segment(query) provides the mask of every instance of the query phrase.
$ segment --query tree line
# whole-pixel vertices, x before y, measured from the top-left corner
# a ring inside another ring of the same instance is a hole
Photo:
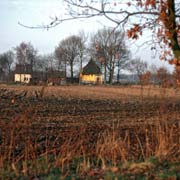
[[[66,76],[72,79],[75,77],[79,77],[79,75],[82,71],[83,65],[87,63],[87,61],[92,57],[101,68],[103,75],[104,82],[112,84],[114,78],[119,83],[122,70],[127,70],[133,73],[138,74],[139,79],[141,79],[142,74],[146,73],[148,64],[139,59],[133,59],[130,51],[127,46],[125,33],[121,30],[109,28],[102,28],[95,33],[90,36],[83,32],[81,32],[77,35],[72,35],[61,40],[52,53],[43,55],[39,54],[37,49],[29,42],[22,42],[17,46],[6,52],[0,54],[0,80],[10,81],[12,76],[13,71],[16,63],[19,64],[29,64],[32,66],[33,72],[37,72],[58,71],[64,71]]]
[[[112,82],[116,67],[118,67],[119,71],[126,68],[130,58],[130,51],[129,51],[125,41],[125,35],[122,31],[118,30],[114,31],[113,29],[109,28],[104,28],[99,30],[95,33],[90,36],[81,31],[78,35],[73,35],[62,39],[51,54],[41,55],[38,52],[30,42],[23,42],[18,45],[7,52],[0,54],[0,76],[2,80],[5,75],[8,80],[13,69],[15,64],[30,64],[34,71],[43,71],[52,70],[65,71],[66,75],[72,79],[79,74],[82,70],[84,64],[91,58],[93,58],[101,68],[104,76],[105,82],[107,81],[110,83]]]

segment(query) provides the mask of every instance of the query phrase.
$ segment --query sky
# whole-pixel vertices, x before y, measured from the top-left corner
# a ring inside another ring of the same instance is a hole
[[[12,48],[17,46],[22,42],[30,42],[37,49],[40,54],[44,54],[53,53],[55,48],[59,43],[63,39],[71,35],[78,34],[82,29],[86,32],[92,33],[97,31],[97,29],[103,28],[104,24],[112,28],[113,24],[107,21],[98,19],[97,18],[84,20],[80,20],[64,22],[58,26],[54,28],[48,30],[44,29],[30,29],[22,27],[17,23],[19,22],[25,25],[32,26],[40,25],[49,23],[51,20],[50,18],[55,16],[62,17],[65,13],[65,5],[62,0],[4,0],[0,0],[0,8],[1,6],[0,17],[1,24],[0,35],[1,39],[0,44],[0,54],[7,51]],[[160,61],[158,56],[154,58],[150,48],[145,46],[137,50],[136,46],[131,42],[127,42],[132,52],[133,57],[140,57],[141,59],[146,61],[150,64],[155,64],[158,66],[166,66],[171,72],[173,68],[165,62]],[[143,39],[140,40],[143,42]]]

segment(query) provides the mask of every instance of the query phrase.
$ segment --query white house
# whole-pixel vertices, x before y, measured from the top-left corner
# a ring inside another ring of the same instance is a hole
[[[14,75],[14,80],[15,82],[28,83],[31,81],[32,77],[32,66],[29,64],[16,64],[16,67]]]

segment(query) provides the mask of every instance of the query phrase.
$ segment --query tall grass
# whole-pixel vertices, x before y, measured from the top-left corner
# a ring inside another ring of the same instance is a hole
[[[31,177],[31,178],[48,176],[49,174],[58,173],[65,177],[69,175],[73,170],[73,173],[81,175],[86,175],[95,169],[99,169],[98,173],[93,171],[94,174],[102,173],[106,171],[118,172],[125,169],[130,171],[136,172],[136,168],[141,169],[139,172],[143,169],[150,171],[154,166],[148,163],[137,165],[134,164],[130,166],[124,165],[130,162],[136,163],[140,161],[144,162],[152,157],[156,158],[160,161],[176,162],[180,161],[180,121],[177,119],[171,119],[168,116],[167,109],[165,99],[161,99],[161,103],[157,110],[159,113],[155,121],[148,123],[147,122],[139,124],[135,122],[125,126],[114,123],[106,128],[100,126],[95,126],[92,120],[91,124],[84,123],[84,125],[76,128],[70,128],[70,131],[64,135],[61,131],[54,132],[54,127],[49,126],[49,121],[39,127],[38,120],[33,118],[33,114],[37,111],[38,106],[30,106],[21,113],[10,120],[6,122],[0,120],[0,126],[1,130],[0,135],[0,176],[4,179],[11,179],[19,177]],[[44,97],[45,88],[41,89],[41,97]],[[112,119],[109,119],[109,124],[112,124]],[[174,117],[178,117],[177,113]]]
[[[53,140],[49,140],[48,133],[40,141],[39,137],[33,137],[31,133],[31,126],[27,124],[21,124],[19,121],[14,128],[9,126],[6,132],[4,132],[1,139],[0,152],[0,162],[1,174],[4,171],[12,172],[17,176],[36,176],[40,174],[46,174],[53,168],[58,167],[63,174],[69,173],[73,166],[75,166],[75,172],[86,172],[92,168],[98,167],[99,168],[105,170],[111,167],[117,167],[121,164],[131,161],[136,162],[140,160],[144,161],[151,157],[157,157],[158,159],[172,161],[180,161],[180,128],[179,123],[173,125],[166,122],[158,122],[156,125],[144,126],[138,128],[140,129],[132,131],[127,129],[125,132],[121,132],[121,129],[117,129],[112,132],[111,130],[106,131],[99,135],[95,142],[91,143],[89,139],[84,139],[81,137],[86,136],[86,129],[79,133],[78,137],[74,138],[67,137],[63,143],[58,143],[61,145],[53,147]],[[92,147],[87,149],[86,145],[90,142]],[[78,132],[71,132],[70,136]]]

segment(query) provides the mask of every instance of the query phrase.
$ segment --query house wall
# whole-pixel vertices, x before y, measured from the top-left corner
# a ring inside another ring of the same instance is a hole
[[[31,74],[15,74],[14,79],[15,83],[16,82],[29,83],[32,77]]]
[[[84,83],[100,84],[102,84],[102,75],[97,75],[91,74],[93,75],[81,75],[81,82]]]

